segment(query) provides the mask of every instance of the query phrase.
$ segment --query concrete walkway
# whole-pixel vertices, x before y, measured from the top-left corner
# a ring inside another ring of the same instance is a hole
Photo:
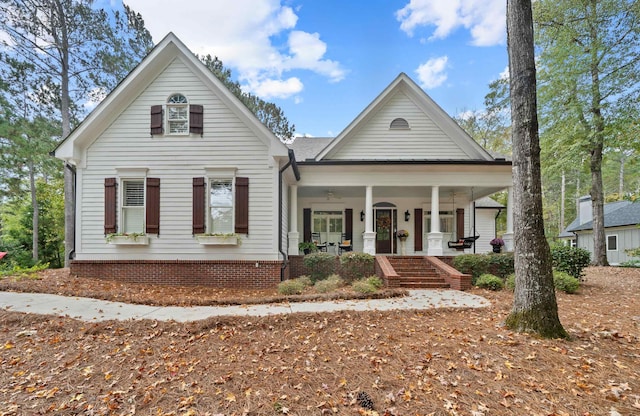
[[[452,290],[411,290],[409,296],[385,299],[324,301],[320,302],[300,302],[254,305],[230,306],[204,306],[182,307],[172,306],[166,307],[131,304],[86,298],[70,297],[49,294],[31,293],[0,292],[0,308],[9,311],[64,316],[90,322],[113,320],[146,319],[164,321],[174,320],[180,322],[194,321],[217,316],[247,316],[258,317],[272,315],[304,312],[317,313],[349,310],[353,311],[418,310],[441,308],[476,308],[489,306],[490,302],[484,298],[464,292]]]

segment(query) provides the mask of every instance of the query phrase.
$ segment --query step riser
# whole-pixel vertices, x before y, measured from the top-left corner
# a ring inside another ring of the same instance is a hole
[[[396,273],[399,277],[389,279],[388,283],[389,287],[409,288],[418,289],[437,289],[450,287],[434,268],[423,258],[417,257],[395,257],[388,260]]]

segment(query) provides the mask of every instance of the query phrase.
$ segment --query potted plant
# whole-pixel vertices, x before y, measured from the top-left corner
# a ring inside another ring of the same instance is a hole
[[[406,230],[398,230],[396,233],[397,239],[398,237],[401,241],[405,241],[409,236],[409,232]]]
[[[299,251],[303,252],[305,255],[310,253],[313,252],[317,251],[317,248],[315,243],[308,241],[310,242],[300,242],[299,245]]]
[[[493,248],[493,252],[496,253],[500,253],[502,248],[505,244],[503,239],[501,238],[495,238],[490,241],[490,243]]]

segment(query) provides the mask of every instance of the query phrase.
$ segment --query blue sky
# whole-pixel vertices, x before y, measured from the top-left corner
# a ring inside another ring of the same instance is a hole
[[[338,135],[400,72],[404,72],[420,85],[450,115],[481,110],[489,82],[498,78],[507,68],[505,0],[186,0],[128,0],[127,4],[142,15],[156,43],[170,31],[174,32],[194,53],[217,55],[244,88],[280,106],[289,120],[296,125],[296,133],[322,137]],[[111,7],[119,7],[119,2],[111,0]]]

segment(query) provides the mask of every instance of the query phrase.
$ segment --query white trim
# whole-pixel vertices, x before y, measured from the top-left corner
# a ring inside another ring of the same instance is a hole
[[[619,248],[619,241],[618,234],[610,234],[606,235],[606,250],[610,252],[617,252],[619,251],[618,246]],[[615,239],[615,249],[610,249],[609,244],[609,239],[610,237],[614,237]]]
[[[146,178],[149,169],[140,167],[116,167],[116,172],[118,177],[124,179],[133,178],[131,179],[140,178]]]

